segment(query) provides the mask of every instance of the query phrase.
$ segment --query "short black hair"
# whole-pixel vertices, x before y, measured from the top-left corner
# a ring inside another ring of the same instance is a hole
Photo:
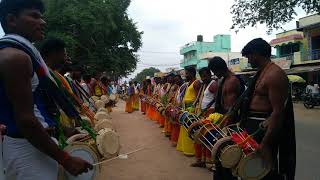
[[[61,51],[63,51],[66,47],[66,45],[64,41],[60,39],[56,38],[51,38],[43,42],[40,48],[40,52],[42,57],[44,58],[48,57],[49,54],[54,53]]]
[[[226,64],[225,60],[220,57],[216,56],[212,58],[209,61],[208,68],[213,71],[217,70],[226,71],[228,70],[227,64]]]
[[[195,77],[196,75],[196,68],[192,66],[188,66],[184,68],[186,72],[187,71],[190,73]]]
[[[249,42],[242,50],[242,56],[247,57],[249,55],[253,54],[257,54],[267,58],[270,58],[271,56],[271,47],[269,43],[261,38],[256,38]]]
[[[209,68],[208,67],[204,67],[199,70],[199,74],[200,76],[206,73],[207,74],[211,75],[211,72]]]
[[[44,4],[42,0],[1,0],[0,5],[0,21],[4,31],[5,32],[7,33],[7,24],[6,19],[9,14],[12,14],[17,16],[22,11],[26,9],[36,9],[40,11],[42,13],[44,13],[45,9],[45,8]]]

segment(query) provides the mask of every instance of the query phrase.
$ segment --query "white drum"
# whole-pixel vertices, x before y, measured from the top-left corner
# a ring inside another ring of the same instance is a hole
[[[270,162],[265,168],[263,165],[263,161],[260,155],[259,156],[256,152],[252,152],[252,153],[243,156],[238,165],[236,168],[236,172],[238,176],[245,180],[257,180],[261,179],[267,175],[270,171],[271,170],[271,166]]]
[[[105,102],[103,103],[108,103],[110,101],[108,96],[104,95],[101,96],[101,101]]]
[[[98,109],[106,107],[105,106],[105,102],[101,100],[97,100],[96,102],[95,100],[95,105],[97,108]]]
[[[97,133],[98,132],[103,129],[105,128],[114,129],[112,121],[108,119],[105,119],[101,120],[97,123],[96,124],[94,129]]]
[[[108,159],[109,158],[116,157],[119,153],[120,149],[120,145],[119,136],[115,131],[109,128],[105,128],[105,129],[100,130],[96,139],[97,146],[100,153],[104,157]]]
[[[92,164],[98,163],[99,161],[99,156],[95,149],[91,146],[85,143],[76,142],[76,143],[70,145],[65,148],[64,150],[70,154],[70,155],[75,157],[79,157],[84,160]],[[100,167],[98,166],[94,166],[92,170],[88,171],[88,172],[75,177],[76,176],[73,176],[66,171],[64,171],[63,176],[65,180],[97,180],[100,172]]]
[[[91,98],[95,101],[99,100],[100,98],[96,96],[92,96]]]
[[[116,99],[116,95],[115,94],[111,94],[110,96],[110,100],[113,101],[117,100]]]
[[[105,113],[107,112],[100,111],[102,112],[97,112],[95,116],[93,117],[98,121],[105,119],[111,119],[109,114]]]

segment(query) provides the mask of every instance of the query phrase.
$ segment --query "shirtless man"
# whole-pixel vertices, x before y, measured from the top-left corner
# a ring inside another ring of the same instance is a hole
[[[234,105],[237,99],[240,95],[242,90],[240,80],[229,70],[225,61],[220,57],[214,57],[209,60],[209,64],[208,66],[213,73],[219,78],[218,90],[216,98],[215,108],[215,112],[223,114],[227,113]],[[232,176],[231,170],[222,167],[218,160],[216,164],[215,163],[216,170],[214,171],[214,175],[213,180],[236,180],[236,178]],[[228,121],[224,123],[224,125],[235,124],[239,119],[233,118]]]
[[[7,44],[2,44],[0,50],[0,123],[5,125],[7,129],[6,136],[4,136],[3,149],[4,165],[6,169],[6,179],[10,179],[14,178],[18,180],[29,179],[39,179],[56,180],[58,175],[58,163],[62,165],[68,172],[74,175],[78,175],[93,168],[89,163],[79,158],[70,156],[67,152],[62,151],[55,142],[49,130],[54,126],[49,122],[45,115],[43,110],[39,109],[34,101],[34,96],[37,95],[37,89],[40,81],[37,74],[32,67],[33,63],[30,56],[25,52]],[[2,0],[0,3],[0,21],[6,35],[18,39],[35,50],[31,43],[43,39],[45,22],[42,17],[44,10],[44,3],[40,0]],[[40,62],[44,71],[47,69],[44,63]]]
[[[237,99],[241,94],[243,90],[243,86],[240,82],[240,80],[236,77],[234,73],[229,70],[225,61],[220,57],[213,57],[213,58],[209,60],[209,64],[208,66],[214,74],[218,77],[220,82],[219,81],[217,96],[216,98],[215,111],[219,113],[224,114],[230,110],[233,106],[235,103]],[[233,119],[232,121],[226,123],[230,124],[234,123]]]
[[[264,125],[264,131],[256,136],[255,139],[260,145],[257,151],[261,154],[265,164],[269,164],[273,165],[272,171],[263,179],[268,180],[281,179],[294,180],[295,170],[295,144],[294,121],[291,97],[288,92],[289,83],[285,72],[270,60],[271,54],[271,46],[264,40],[260,38],[251,41],[243,48],[242,55],[248,58],[248,61],[253,68],[257,68],[258,72],[252,83],[249,87],[249,99],[252,99],[247,103],[248,109],[247,113],[247,118],[242,119],[241,126],[247,130],[251,134],[258,130],[260,125]],[[278,154],[280,159],[279,168],[277,158]]]

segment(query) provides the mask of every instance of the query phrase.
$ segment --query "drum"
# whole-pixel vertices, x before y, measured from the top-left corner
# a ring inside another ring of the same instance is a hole
[[[231,136],[227,136],[220,139],[214,144],[212,151],[212,158],[213,156],[215,162],[215,160],[219,160],[224,168],[232,168],[236,166],[240,160],[242,156],[242,149],[236,144],[232,141],[232,137]]]
[[[186,111],[182,112],[179,116],[179,122],[182,126],[185,120],[185,118],[187,118],[189,114],[189,112]]]
[[[265,166],[263,165],[263,161],[260,155],[256,153],[256,149],[258,148],[258,143],[250,136],[249,136],[247,132],[238,127],[238,131],[232,131],[231,134],[232,139],[242,150],[243,154],[237,166],[233,168],[233,173],[245,180],[256,180],[261,179],[267,175],[270,171],[272,166],[270,163]]]
[[[97,121],[99,121],[105,119],[111,119],[109,114],[105,112],[101,111],[99,113],[98,111],[94,117]]]
[[[105,102],[101,100],[97,100],[96,102],[95,100],[95,105],[97,108],[98,109],[106,107],[105,106]]]
[[[111,94],[110,97],[109,97],[111,101],[116,101],[116,95],[115,94]]]
[[[98,163],[101,159],[102,157],[99,153],[97,149],[97,147],[94,141],[91,137],[86,134],[78,134],[69,138],[67,141],[70,144],[66,147],[65,147],[64,151],[68,152],[71,156],[78,157],[79,157],[87,161],[92,164]],[[72,180],[97,180],[100,172],[100,166],[93,166],[93,170],[75,177],[70,174],[62,169],[59,170],[64,172],[58,174],[63,174],[61,178],[61,179]]]
[[[165,109],[164,113],[167,118],[171,121],[172,115],[172,114],[174,107],[173,105],[169,104]]]
[[[94,128],[95,131],[98,132],[102,129],[106,128],[113,129],[114,129],[112,121],[108,119],[102,119],[104,120],[99,120],[101,121],[97,122]]]
[[[243,156],[240,161],[238,165],[235,170],[236,175],[240,177],[245,180],[257,180],[261,179],[267,175],[270,171],[272,166],[269,163],[266,167],[263,165],[263,161],[261,157],[261,156],[254,152],[251,153]]]
[[[204,145],[212,152],[214,146],[217,141],[222,138],[227,136],[219,127],[210,123],[203,125],[195,134],[195,139],[196,143],[201,143]]]
[[[108,103],[109,101],[109,97],[105,95],[102,95],[100,99],[101,99],[101,101],[105,102],[103,103]]]
[[[105,128],[99,131],[96,139],[98,150],[102,156],[108,159],[114,157],[118,156],[120,149],[120,145],[119,136],[113,129],[107,128]]]
[[[99,100],[100,98],[96,96],[92,96],[91,98],[95,101]]]

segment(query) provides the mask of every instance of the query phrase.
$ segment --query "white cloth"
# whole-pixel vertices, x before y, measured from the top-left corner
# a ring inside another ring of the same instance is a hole
[[[319,93],[319,88],[317,84],[313,85],[315,86],[309,85],[307,85],[306,89],[306,93],[317,94]]]
[[[38,180],[42,179],[51,180],[57,180],[58,172],[58,163],[52,159],[48,156],[41,152],[32,145],[25,139],[13,138],[6,136],[5,135],[3,145],[3,151],[4,165],[6,168],[5,177],[6,175],[6,180]]]
[[[215,93],[213,93],[209,90],[210,86],[214,83],[216,83],[215,79],[214,81],[213,79],[207,87],[205,91],[204,90],[204,94],[201,104],[201,108],[202,110],[207,108],[208,104],[215,99]],[[212,103],[214,104],[210,107],[213,108],[215,107],[215,103]]]
[[[91,94],[90,91],[89,86],[85,83],[81,83],[81,86],[87,93],[88,94],[90,95]]]

